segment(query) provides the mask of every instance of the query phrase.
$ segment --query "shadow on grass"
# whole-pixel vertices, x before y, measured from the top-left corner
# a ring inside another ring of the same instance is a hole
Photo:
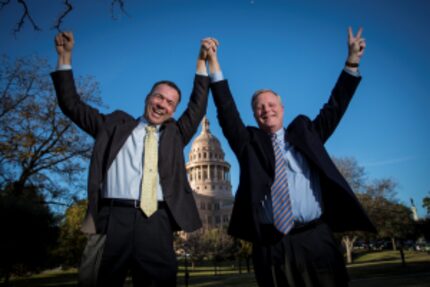
[[[23,277],[12,280],[9,285],[11,287],[40,287],[57,286],[61,287],[76,286],[77,284],[77,273],[54,272],[56,273],[44,275],[40,275],[29,277]],[[4,286],[2,283],[0,286]]]
[[[348,265],[348,271],[352,280],[357,279],[362,279],[382,277],[399,276],[406,275],[423,273],[428,275],[430,279],[430,261],[425,262],[416,262],[408,263],[404,266],[399,262],[383,262],[370,264]]]
[[[430,287],[430,262],[417,262],[415,263],[410,263],[403,266],[399,263],[389,263],[377,264],[348,268],[349,274],[350,272],[351,282],[350,287],[378,287],[382,286],[399,287]]]
[[[348,266],[348,270],[351,278],[351,287],[374,287],[378,286],[403,287],[419,287],[430,286],[430,260],[426,261],[414,262],[407,263],[405,267],[399,262],[376,262],[353,264]],[[213,275],[213,269],[205,267],[190,272],[189,287],[195,287],[235,286],[250,287],[257,287],[253,273],[245,273],[239,274],[236,270],[226,267],[220,269],[220,275]],[[9,286],[22,287],[41,287],[56,286],[61,287],[72,286],[76,286],[76,282],[77,276],[76,272],[57,272],[53,273],[43,274],[27,278],[14,279]],[[178,287],[185,286],[184,273],[180,270],[178,276]],[[129,279],[125,285],[127,287],[132,286],[131,282]]]

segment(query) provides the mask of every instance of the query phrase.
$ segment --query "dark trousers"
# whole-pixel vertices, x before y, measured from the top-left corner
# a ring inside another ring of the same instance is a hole
[[[122,286],[130,270],[134,286],[159,286],[161,287],[176,286],[177,262],[173,247],[173,235],[171,223],[167,207],[159,208],[151,217],[147,218],[140,208],[111,206],[104,206],[100,211],[97,223],[97,228],[101,231],[106,230],[106,243],[103,252],[97,283],[98,286]]]
[[[343,257],[330,229],[325,223],[320,222],[309,227],[294,229],[280,241],[274,245],[264,246],[257,244],[253,244],[253,260],[255,271],[255,275],[259,286],[264,287],[339,287],[348,286],[349,279]]]

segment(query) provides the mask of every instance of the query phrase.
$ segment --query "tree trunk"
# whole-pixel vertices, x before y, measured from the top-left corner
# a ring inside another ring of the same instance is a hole
[[[392,243],[393,251],[396,251],[397,250],[396,241],[394,237],[391,238]]]
[[[241,262],[241,258],[239,256],[238,261],[238,266],[239,274],[242,274]]]
[[[342,238],[342,242],[344,246],[346,251],[347,263],[350,264],[352,263],[352,251],[353,245],[357,238],[356,236],[350,238],[350,236],[343,236]]]
[[[246,259],[247,268],[247,272],[250,273],[251,272],[250,263],[250,256],[247,256]]]

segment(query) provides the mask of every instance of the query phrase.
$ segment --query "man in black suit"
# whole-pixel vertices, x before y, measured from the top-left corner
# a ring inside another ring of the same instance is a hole
[[[180,99],[180,89],[171,81],[162,81],[155,83],[145,100],[144,115],[137,119],[122,111],[115,111],[109,114],[103,114],[83,102],[77,93],[71,68],[71,61],[74,38],[71,31],[57,34],[55,41],[58,58],[58,67],[52,76],[60,108],[72,121],[95,139],[95,143],[90,165],[88,183],[88,205],[87,214],[82,227],[83,232],[90,234],[80,272],[84,273],[90,271],[89,277],[98,282],[81,282],[82,285],[113,286],[122,286],[130,269],[134,286],[176,286],[177,263],[173,247],[173,231],[182,229],[188,232],[198,229],[201,225],[191,188],[187,180],[183,153],[183,149],[191,139],[206,112],[209,83],[205,62],[211,43],[205,39],[201,43],[193,89],[187,108],[177,121],[172,118]],[[98,238],[103,238],[102,243],[98,243]],[[100,267],[93,270],[95,264]]]
[[[301,115],[295,118],[287,127],[283,128],[284,107],[280,96],[271,90],[259,90],[252,96],[252,107],[258,127],[246,127],[241,119],[227,83],[223,78],[217,58],[216,50],[210,51],[208,59],[212,80],[211,87],[221,128],[238,160],[240,167],[240,181],[229,227],[229,234],[253,243],[253,260],[258,284],[265,287],[276,286],[347,286],[349,280],[341,252],[333,237],[332,231],[362,230],[375,231],[374,227],[363,210],[350,187],[335,166],[324,147],[325,143],[338,125],[362,77],[358,74],[358,66],[365,47],[365,40],[361,37],[362,29],[354,36],[350,27],[348,34],[348,57],[346,63],[328,101],[313,120]]]

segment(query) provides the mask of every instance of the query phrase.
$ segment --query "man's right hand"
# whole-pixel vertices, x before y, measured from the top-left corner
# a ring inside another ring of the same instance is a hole
[[[216,52],[217,46],[218,46],[218,42],[217,40],[213,38],[208,37],[201,40],[199,53],[197,61],[197,73],[203,74],[207,74],[207,70],[206,63],[209,60],[211,55]]]
[[[199,55],[199,59],[206,61],[211,54],[216,53],[217,46],[219,45],[218,41],[214,38],[208,37],[206,38],[205,38],[201,41],[201,45]]]
[[[71,60],[72,50],[74,46],[74,37],[72,32],[61,32],[56,35],[55,40],[55,45],[58,56],[58,65],[71,65]]]
[[[219,43],[219,41],[214,38],[209,38],[209,40],[211,44],[211,49],[208,50],[207,55],[207,59],[210,73],[212,74],[215,73],[222,71],[221,70],[218,60],[217,54]]]

